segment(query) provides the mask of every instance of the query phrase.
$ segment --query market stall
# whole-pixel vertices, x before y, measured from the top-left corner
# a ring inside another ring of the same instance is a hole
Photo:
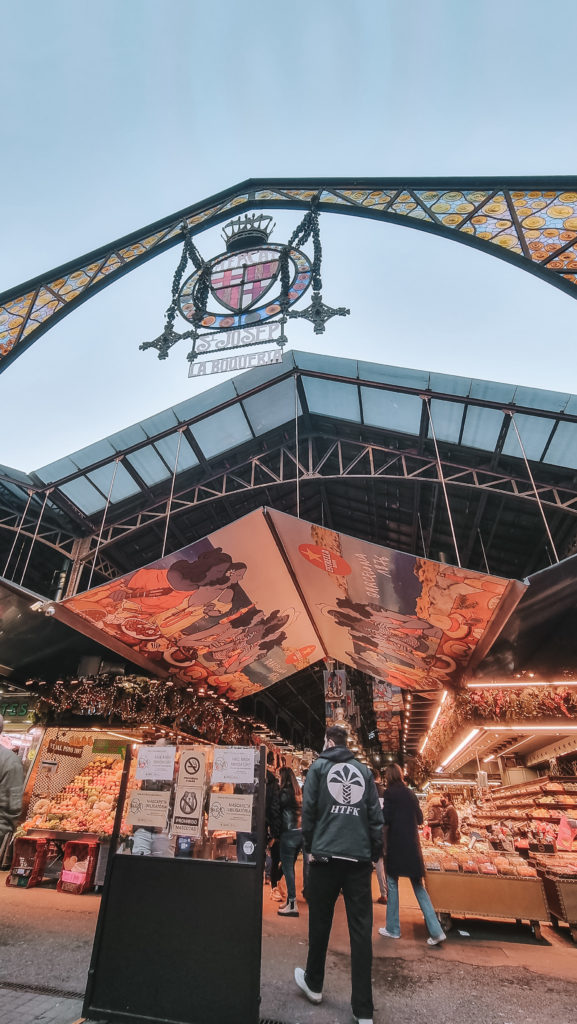
[[[533,861],[542,880],[544,885],[548,906],[554,926],[558,927],[560,922],[566,923],[569,927],[572,939],[577,943],[577,856],[573,854],[558,853],[554,855],[534,855]]]
[[[450,928],[452,916],[479,917],[528,921],[536,937],[541,938],[540,923],[550,920],[543,882],[536,869],[516,854],[497,853],[486,844],[477,844],[471,849],[463,845],[435,845],[425,843],[423,850],[426,872],[426,885],[435,909],[440,916],[445,929]]]
[[[24,801],[26,816],[14,839],[12,865],[7,881],[8,885],[31,887],[45,881],[56,881],[60,891],[81,892],[101,883],[112,831],[127,745],[141,743],[137,732],[122,735],[98,728],[73,729],[50,726],[45,728],[26,787]]]

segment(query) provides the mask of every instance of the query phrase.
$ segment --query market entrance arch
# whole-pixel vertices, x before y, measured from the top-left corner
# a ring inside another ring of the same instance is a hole
[[[577,298],[577,179],[569,176],[544,177],[409,178],[250,179],[221,192],[0,294],[0,372],[65,316],[96,293],[150,259],[183,241],[185,231],[196,234],[239,214],[256,209],[307,210],[313,197],[318,197],[319,211],[364,217],[427,231],[469,245],[505,260],[537,276]]]

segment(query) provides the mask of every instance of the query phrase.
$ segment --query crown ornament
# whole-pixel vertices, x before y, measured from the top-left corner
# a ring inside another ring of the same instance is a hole
[[[246,214],[232,220],[224,226],[221,236],[225,243],[227,252],[231,253],[245,250],[266,244],[275,226],[272,216],[264,214]]]

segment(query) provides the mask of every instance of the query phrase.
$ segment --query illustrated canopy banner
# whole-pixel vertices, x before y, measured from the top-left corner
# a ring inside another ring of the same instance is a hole
[[[160,675],[170,675],[178,684],[199,687],[208,683],[234,699],[264,688],[328,655],[390,684],[411,690],[435,690],[458,684],[466,669],[472,669],[494,640],[521,596],[523,584],[435,562],[352,538],[275,511],[260,509],[186,547],[121,578],[62,602],[55,610],[82,632],[114,640],[114,647]]]
[[[78,629],[85,630],[84,621],[149,659],[151,671],[169,672],[179,681],[195,687],[207,683],[236,699],[268,686],[325,656],[263,511],[258,510],[201,540],[125,576],[63,602],[64,607],[79,617]]]
[[[436,562],[353,538],[271,510],[269,514],[317,629],[330,656],[378,678],[409,690],[435,690],[458,683],[466,668],[473,667],[492,642],[523,593],[523,584]]]

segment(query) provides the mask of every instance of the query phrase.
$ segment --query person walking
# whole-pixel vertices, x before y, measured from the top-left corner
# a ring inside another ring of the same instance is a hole
[[[384,863],[384,850],[383,853],[377,861],[375,865],[375,872],[379,888],[380,894],[376,902],[384,906],[387,902],[387,892],[386,877]],[[372,769],[381,808],[383,807],[384,792],[385,790],[381,780],[381,775],[378,769],[374,768]]]
[[[280,793],[278,780],[275,773],[272,769],[275,763],[275,757],[274,752],[269,750],[267,754],[266,788],[265,797],[265,821],[267,846],[271,862],[270,873],[271,899],[282,902],[283,897],[278,886],[282,873],[280,862],[280,840],[281,824]]]
[[[13,751],[8,749],[0,743],[0,848],[2,848],[7,835],[12,833],[22,810],[22,805],[24,782],[24,769],[21,761]],[[3,731],[4,721],[3,716],[0,714],[0,735]]]
[[[296,967],[294,973],[296,984],[311,1002],[317,1004],[322,1001],[326,957],[336,900],[342,891],[350,936],[352,988],[351,1005],[356,1024],[372,1024],[373,1007],[372,986],[372,921],[373,915],[371,885],[372,864],[382,855],[383,820],[375,783],[369,768],[356,760],[347,746],[347,731],[339,726],[330,726],[326,731],[324,749],[309,770],[303,793],[302,824],[304,847],[311,855],[308,886],[309,904],[309,946],[306,968]]]
[[[299,917],[299,912],[296,899],[295,864],[299,853],[302,848],[302,831],[301,827],[302,809],[302,797],[300,788],[294,772],[284,765],[280,770],[280,798],[281,818],[280,857],[287,890],[287,897],[286,904],[277,911],[279,915],[295,917]]]
[[[428,894],[423,884],[424,866],[417,827],[423,824],[423,816],[417,797],[405,784],[399,765],[392,763],[385,770],[386,789],[383,804],[383,813],[385,829],[385,859],[388,889],[388,900],[385,927],[379,928],[380,935],[387,938],[397,939],[401,938],[399,911],[398,878],[403,877],[410,878],[412,886],[425,920],[429,933],[428,944],[433,946],[445,941],[446,936],[436,915]]]

